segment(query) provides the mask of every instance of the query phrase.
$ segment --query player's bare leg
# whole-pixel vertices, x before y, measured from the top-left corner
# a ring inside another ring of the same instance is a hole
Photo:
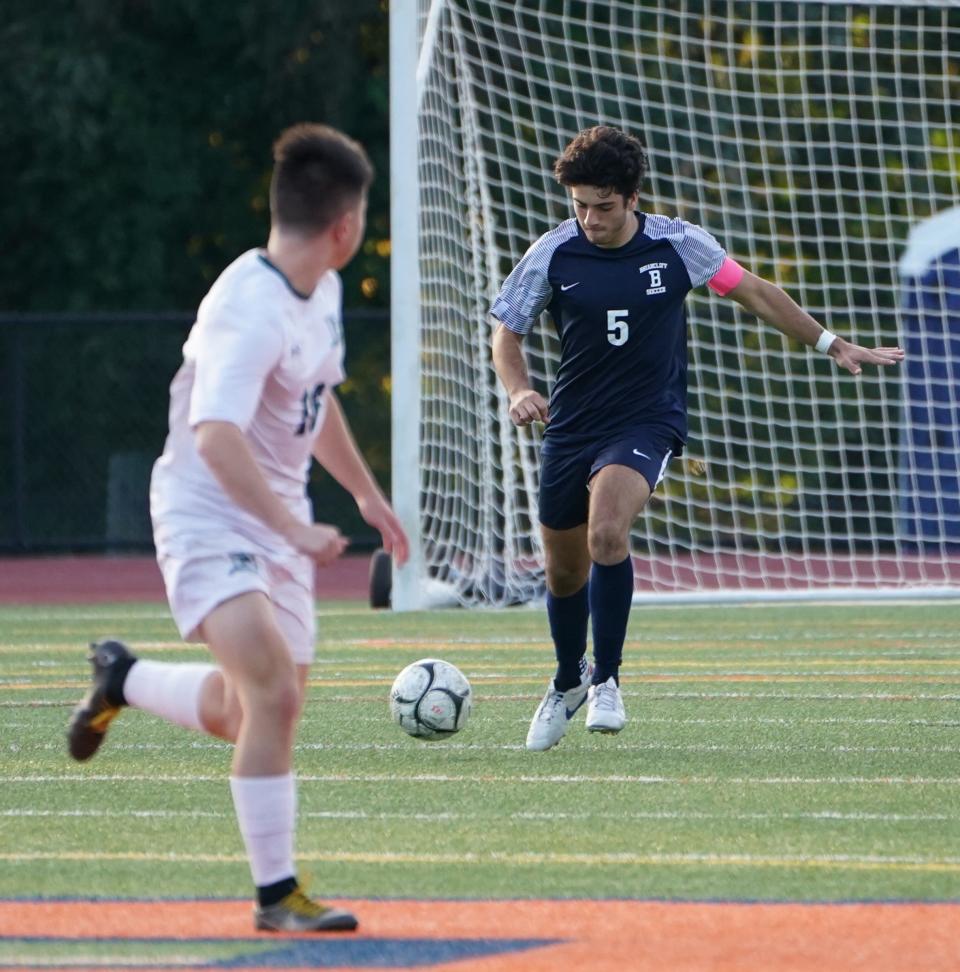
[[[242,719],[242,712],[238,695],[232,682],[223,672],[219,670],[204,683],[198,705],[200,719],[206,732],[227,742],[236,743]]]
[[[541,532],[544,544],[547,589],[557,597],[566,597],[579,591],[587,581],[591,563],[588,542],[587,523],[567,530],[555,530],[541,525]]]
[[[633,469],[620,465],[607,465],[591,481],[588,545],[592,565],[590,579],[590,608],[593,625],[595,669],[588,697],[587,727],[591,732],[617,733],[625,726],[626,715],[619,687],[619,670],[633,592],[633,569],[629,551],[629,535],[632,524],[649,499],[652,490],[643,475]]]
[[[293,739],[302,701],[296,666],[291,657],[275,620],[272,607],[266,595],[256,591],[240,595],[218,605],[202,623],[201,633],[220,666],[231,688],[222,690],[224,717],[229,711],[229,700],[235,696],[241,717],[237,727],[233,766],[234,775],[253,776],[287,772],[290,768]],[[204,695],[201,706],[215,720],[215,693]]]
[[[353,930],[358,923],[351,913],[317,904],[305,895],[297,883],[293,861],[293,844],[296,810],[295,781],[292,772],[292,749],[304,696],[307,666],[297,666],[291,657],[268,598],[258,591],[233,598],[214,609],[203,622],[202,634],[224,672],[225,684],[221,699],[224,731],[230,731],[231,714],[240,708],[230,785],[257,892],[256,927],[264,931],[324,931]],[[213,689],[202,703],[215,713],[217,700]]]
[[[531,722],[526,742],[527,748],[534,751],[543,751],[557,744],[563,736],[572,717],[584,703],[592,675],[592,667],[585,657],[589,608],[587,586],[590,567],[586,523],[568,530],[555,530],[541,526],[546,556],[547,595],[548,616],[558,664],[555,677],[551,680]]]
[[[595,563],[608,566],[621,562],[629,553],[629,534],[634,522],[646,506],[651,494],[651,489],[644,476],[635,470],[623,465],[607,465],[591,479],[590,494],[589,525],[587,540],[590,559]]]

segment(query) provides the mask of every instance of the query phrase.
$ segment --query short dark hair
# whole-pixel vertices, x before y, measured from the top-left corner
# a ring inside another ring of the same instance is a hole
[[[558,182],[565,187],[581,185],[611,190],[627,198],[639,190],[647,171],[647,158],[644,146],[640,139],[612,126],[600,125],[581,131],[567,146],[554,165],[554,175]]]
[[[313,123],[300,123],[283,131],[273,145],[274,166],[270,188],[270,206],[273,221],[282,228],[313,234],[322,232],[361,198],[373,179],[373,167],[363,147],[340,131],[325,125]]]

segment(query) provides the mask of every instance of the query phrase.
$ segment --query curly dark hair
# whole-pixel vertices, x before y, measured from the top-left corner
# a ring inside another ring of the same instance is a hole
[[[640,139],[612,126],[600,125],[582,131],[569,143],[554,165],[554,174],[557,181],[565,187],[581,185],[611,190],[627,198],[639,190],[647,171],[647,158],[644,146]]]
[[[321,232],[337,219],[366,192],[373,178],[373,168],[363,147],[340,131],[322,124],[300,123],[283,131],[273,146],[274,164],[270,193],[271,212],[274,221],[282,227],[312,234]]]

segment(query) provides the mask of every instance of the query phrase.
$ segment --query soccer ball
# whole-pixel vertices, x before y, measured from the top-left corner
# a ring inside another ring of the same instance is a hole
[[[443,660],[427,658],[416,661],[404,668],[396,678],[390,692],[390,710],[393,718],[408,735],[425,739],[440,739],[454,734],[463,728],[470,714],[472,693],[469,681],[456,666]]]

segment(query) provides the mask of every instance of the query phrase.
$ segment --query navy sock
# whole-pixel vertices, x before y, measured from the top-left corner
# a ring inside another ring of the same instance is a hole
[[[298,884],[294,877],[290,877],[268,885],[257,887],[257,896],[258,904],[262,907],[267,907],[277,903],[297,888]]]
[[[621,563],[607,566],[593,562],[589,585],[589,603],[592,620],[595,667],[593,684],[602,684],[612,676],[619,686],[619,670],[634,587],[632,558],[628,555]]]
[[[104,694],[107,702],[112,705],[125,706],[127,702],[123,692],[123,686],[129,670],[138,659],[132,656],[118,658],[110,667]]]
[[[549,623],[558,665],[554,681],[557,691],[566,691],[580,683],[580,661],[586,650],[589,610],[588,585],[585,584],[577,593],[564,597],[557,597],[548,591],[546,600]]]

